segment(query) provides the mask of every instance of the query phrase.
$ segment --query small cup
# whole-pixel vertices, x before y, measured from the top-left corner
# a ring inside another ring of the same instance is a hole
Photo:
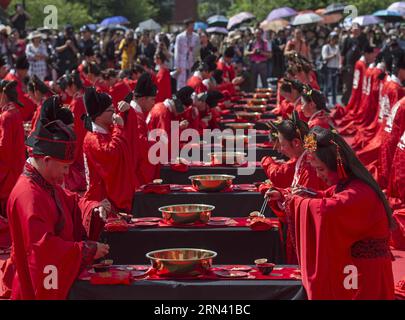
[[[260,264],[257,264],[257,267],[262,274],[265,275],[269,275],[273,270],[275,266],[275,264],[271,263],[264,263]]]

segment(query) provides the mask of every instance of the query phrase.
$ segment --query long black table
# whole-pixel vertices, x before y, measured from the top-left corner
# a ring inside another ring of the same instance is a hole
[[[173,280],[141,280],[133,282],[131,285],[92,285],[87,281],[76,281],[71,288],[68,299],[72,300],[293,300],[306,298],[302,294],[302,284],[300,280],[195,280],[179,281]]]
[[[244,184],[248,183],[261,182],[265,181],[267,177],[262,167],[257,165],[253,174],[243,175],[245,174],[239,174],[238,168],[242,173],[250,173],[251,168],[225,167],[207,167],[191,166],[187,172],[180,172],[172,170],[169,165],[162,165],[160,172],[160,176],[164,183],[171,184],[190,184],[189,176],[195,175],[216,174],[224,174],[233,175],[237,177],[234,181],[235,184]]]
[[[161,217],[161,214],[158,209],[163,206],[169,205],[194,203],[211,205],[215,206],[215,210],[213,212],[213,216],[237,217],[246,217],[253,211],[260,211],[262,205],[264,200],[263,196],[258,192],[253,192],[248,191],[244,192],[217,192],[213,193],[195,192],[172,192],[164,195],[151,193],[147,194],[140,192],[136,192],[133,201],[133,205],[132,214],[137,217]],[[265,213],[269,218],[271,214],[271,209],[268,206]]]
[[[212,250],[219,254],[215,259],[215,263],[222,264],[252,264],[255,259],[266,258],[272,262],[280,264],[284,263],[284,251],[278,227],[267,231],[253,231],[247,227],[207,228],[168,228],[133,228],[126,232],[104,232],[101,239],[110,245],[110,251],[108,258],[113,259],[115,264],[145,264],[149,262],[145,256],[146,252],[168,248],[198,248]]]

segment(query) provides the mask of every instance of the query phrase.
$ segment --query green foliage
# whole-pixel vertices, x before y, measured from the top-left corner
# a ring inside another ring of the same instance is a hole
[[[86,7],[85,4],[77,2],[68,2],[64,0],[30,0],[26,2],[26,11],[30,14],[31,18],[28,23],[28,27],[38,28],[39,27],[43,27],[44,19],[47,16],[44,12],[44,7],[50,4],[54,5],[58,10],[58,24],[60,28],[67,23],[70,23],[76,27],[79,27],[84,24],[95,22],[90,16]],[[8,11],[9,15],[14,14],[14,7],[16,3],[21,3],[21,0],[13,0],[9,6]]]
[[[233,1],[229,0],[218,0],[214,1],[210,0],[203,0],[199,2],[198,13],[201,20],[205,20],[211,16],[219,14],[221,15],[225,15],[226,16],[229,9]]]

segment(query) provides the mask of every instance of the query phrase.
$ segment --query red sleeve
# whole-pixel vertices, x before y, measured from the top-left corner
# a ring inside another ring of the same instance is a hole
[[[296,160],[290,160],[286,162],[280,163],[275,162],[271,157],[266,157],[262,159],[261,164],[268,178],[270,179],[274,186],[281,188],[287,188],[291,186],[293,179],[295,170],[295,166]]]

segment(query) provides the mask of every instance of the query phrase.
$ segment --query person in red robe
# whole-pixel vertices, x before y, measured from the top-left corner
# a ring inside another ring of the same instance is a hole
[[[295,222],[294,238],[304,287],[310,300],[331,299],[346,300],[357,299],[355,300],[394,299],[394,286],[391,256],[389,246],[390,228],[392,224],[392,213],[387,200],[375,180],[358,159],[342,137],[325,128],[315,127],[305,139],[305,146],[311,157],[311,165],[316,169],[318,176],[331,186],[327,191],[319,191],[311,197],[305,189],[298,189],[283,198],[278,190],[270,190],[267,195],[271,198],[284,202],[287,213]]]
[[[15,66],[15,70],[11,70],[5,77],[4,80],[11,81],[16,81],[17,85],[16,89],[18,94],[18,98],[24,107],[19,109],[22,115],[24,122],[31,121],[32,117],[33,117],[36,105],[34,101],[32,101],[28,95],[26,88],[25,81],[27,77],[29,68],[29,63],[25,55],[23,55],[17,59]]]
[[[405,132],[403,132],[398,142],[394,155],[390,169],[391,171],[389,177],[388,187],[387,194],[391,202],[393,207],[400,208],[405,208]]]
[[[344,126],[353,119],[352,117],[357,114],[353,111],[356,111],[361,102],[362,95],[363,91],[362,87],[363,85],[363,78],[367,68],[367,60],[364,54],[356,63],[354,69],[352,89],[351,95],[350,99],[348,103],[345,107],[337,106],[331,115],[335,121],[340,120],[342,121],[338,123],[340,126]]]
[[[99,65],[94,62],[93,62],[86,64],[85,67],[84,66],[83,71],[86,77],[86,81],[84,83],[84,87],[93,86],[97,89],[95,90],[106,93],[109,93],[110,87],[102,77],[101,69],[100,69]]]
[[[17,105],[22,105],[17,98],[17,90],[16,92],[17,83],[14,81],[1,80],[0,83],[0,215],[6,217],[6,204],[10,193],[23,169],[25,161],[25,155],[24,132],[22,116]]]
[[[117,108],[119,102],[124,100],[132,90],[128,83],[119,79],[117,71],[113,69],[107,69],[105,73],[104,74],[104,80],[109,88],[108,92],[112,98],[113,102],[113,105]]]
[[[158,66],[159,70],[156,77],[157,94],[156,95],[156,103],[159,103],[171,98],[172,96],[172,89],[170,71],[166,65],[167,58],[163,51],[158,51],[155,55],[155,64]]]
[[[133,167],[134,171],[140,186],[150,183],[155,179],[159,177],[159,166],[151,163],[149,156],[149,150],[153,144],[149,139],[149,133],[146,121],[146,118],[152,108],[155,104],[155,98],[157,90],[152,78],[149,73],[145,72],[139,79],[130,103],[122,101],[119,103],[118,107],[126,124],[126,131],[128,139],[131,143],[131,150],[133,153],[133,157],[135,160]]]
[[[316,126],[322,127],[328,129],[334,126],[331,119],[329,116],[329,111],[326,105],[326,100],[324,95],[320,91],[313,89],[308,86],[306,86],[301,94],[302,98],[302,110],[303,114],[308,120],[308,125],[310,129]]]
[[[35,130],[36,124],[39,119],[41,112],[41,108],[44,101],[55,93],[42,81],[38,77],[34,75],[31,80],[28,84],[28,94],[32,101],[36,102],[36,108],[33,117],[31,121],[31,134]]]
[[[187,86],[191,87],[197,94],[205,92],[212,89],[211,87],[213,86],[210,80],[212,76],[212,74],[216,69],[215,56],[209,56],[202,62],[198,62],[194,65],[192,70],[194,71],[193,76],[190,77],[187,82]]]
[[[390,176],[392,166],[397,164],[392,162],[397,145],[402,135],[405,130],[405,97],[404,97],[396,103],[392,109],[389,117],[388,117],[386,125],[383,131],[381,132],[382,136],[382,142],[381,147],[379,150],[379,156],[377,164],[378,166],[378,177],[377,181],[382,189],[386,189],[387,187]]]
[[[109,208],[108,202],[90,202],[80,198],[75,194],[70,193],[61,187],[69,165],[74,159],[75,136],[72,130],[60,121],[56,120],[45,124],[40,123],[35,133],[28,138],[27,143],[32,149],[32,156],[25,165],[24,170],[12,192],[7,207],[7,211],[12,239],[12,246],[11,257],[7,262],[7,272],[8,278],[3,278],[3,288],[12,277],[11,294],[11,299],[36,300],[66,299],[71,286],[83,269],[92,264],[93,260],[105,256],[109,250],[109,245],[99,243],[89,237],[92,227],[98,224],[104,225]],[[48,280],[50,272],[56,277],[52,281]]]
[[[85,126],[88,131],[84,139],[83,147],[88,185],[87,191],[84,196],[89,200],[98,201],[107,198],[113,206],[114,211],[131,212],[133,196],[136,188],[136,178],[133,174],[133,160],[129,142],[124,131],[124,121],[120,115],[114,113],[114,108],[112,104],[112,99],[108,94],[97,92],[93,86],[85,89],[84,99],[86,111],[85,120]]]
[[[270,157],[265,157],[262,161],[262,165],[268,175],[270,183],[265,183],[258,189],[263,193],[270,189],[275,187],[282,192],[286,192],[292,188],[302,187],[309,188],[316,190],[324,190],[326,187],[325,183],[317,176],[315,170],[309,165],[307,153],[304,148],[303,138],[309,131],[307,124],[299,119],[297,112],[294,112],[292,120],[285,120],[278,124],[273,122],[274,131],[278,132],[277,137],[280,152],[290,159],[288,162],[283,162],[274,160]],[[290,233],[293,228],[291,228],[293,221],[289,221],[283,208],[279,208],[278,202],[271,202],[270,205],[275,213],[279,218],[282,224],[285,225],[287,233],[286,246],[286,258],[287,264],[297,264],[297,260],[294,246],[292,242],[293,238]]]
[[[225,83],[232,83],[232,82],[235,77],[235,70],[232,64],[232,60],[235,55],[235,51],[234,47],[229,47],[225,49],[223,57],[219,59],[219,60],[217,64],[217,69],[222,71],[223,73],[223,79]]]
[[[214,109],[218,104],[225,96],[219,91],[210,91],[205,93],[201,93],[195,96],[193,106],[195,107],[197,114],[194,119],[191,116],[189,120],[190,124],[190,127],[198,131],[201,136],[204,129],[212,128],[217,128],[217,123],[214,123],[217,121]]]
[[[394,105],[404,96],[405,92],[401,82],[405,80],[405,56],[399,60],[395,67],[396,75],[392,74],[386,82],[382,90],[381,96],[380,117],[382,119],[380,128],[373,139],[369,141],[368,145],[357,153],[360,160],[371,170],[376,170],[378,167],[377,161],[381,145],[382,144],[383,132],[388,118]],[[378,172],[374,172],[374,176],[378,176]]]
[[[296,80],[291,80],[284,78],[279,83],[279,90],[280,94],[284,99],[277,105],[275,109],[272,110],[272,113],[277,116],[281,116],[284,119],[288,119],[291,115],[294,110],[298,111],[298,105],[301,104],[301,93],[304,87],[300,81]],[[304,115],[300,115],[301,120]]]

